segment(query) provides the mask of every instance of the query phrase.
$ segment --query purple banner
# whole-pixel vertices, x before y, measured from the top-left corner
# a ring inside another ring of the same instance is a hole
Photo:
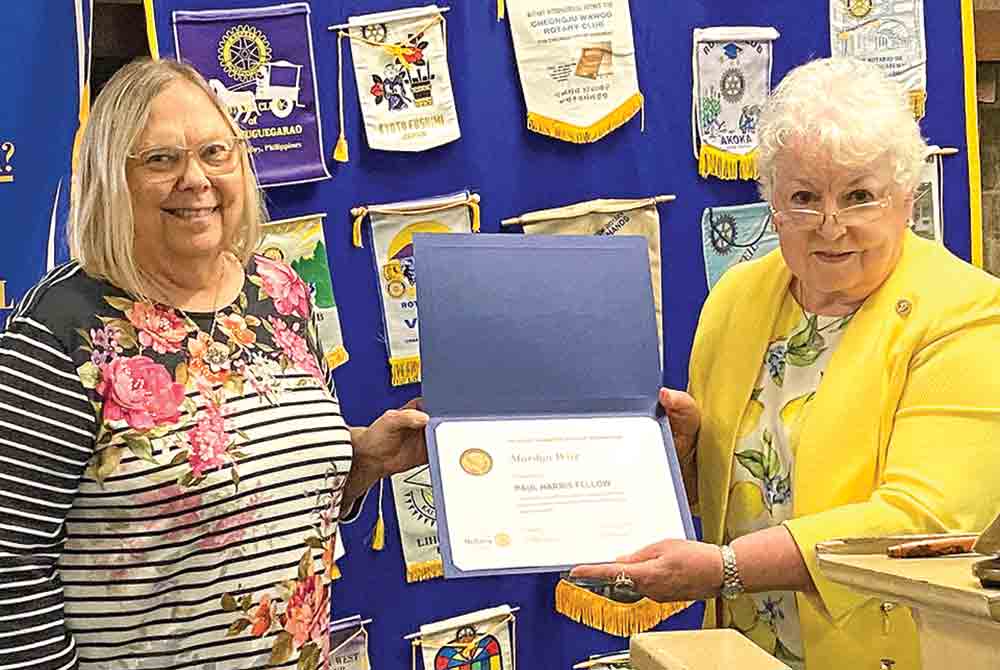
[[[316,82],[308,3],[294,3],[246,9],[172,12],[175,49],[178,59],[192,64],[208,81],[249,140],[259,181],[265,187],[300,183],[330,178],[323,156],[323,141]]]

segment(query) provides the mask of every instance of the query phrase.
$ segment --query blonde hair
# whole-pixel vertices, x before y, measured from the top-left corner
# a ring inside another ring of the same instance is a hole
[[[852,58],[837,57],[813,60],[790,71],[772,93],[762,109],[758,127],[759,140],[758,161],[760,194],[768,201],[773,193],[776,157],[789,146],[808,147],[809,151],[830,156],[835,163],[847,168],[860,168],[883,158],[892,162],[894,182],[905,191],[910,192],[918,185],[926,154],[927,146],[914,119],[907,91],[902,85],[890,79],[875,65]]]
[[[138,299],[148,299],[152,279],[137,265],[134,253],[135,226],[126,174],[126,161],[147,122],[152,100],[172,82],[185,81],[202,90],[222,116],[235,136],[241,137],[242,133],[202,76],[190,65],[167,59],[138,59],[121,68],[107,83],[95,101],[81,139],[72,185],[68,229],[70,252],[87,274],[107,281]],[[245,265],[258,245],[267,214],[246,144],[238,143],[246,204],[230,250]]]

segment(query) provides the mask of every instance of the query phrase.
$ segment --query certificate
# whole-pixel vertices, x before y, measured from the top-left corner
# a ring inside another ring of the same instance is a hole
[[[444,421],[434,427],[436,447],[448,542],[455,567],[463,571],[496,570],[523,568],[560,568],[574,564],[607,562],[664,538],[685,539],[685,517],[680,509],[660,423],[648,416]]]

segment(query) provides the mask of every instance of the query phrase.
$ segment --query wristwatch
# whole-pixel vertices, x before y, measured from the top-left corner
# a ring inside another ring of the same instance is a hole
[[[726,600],[734,600],[745,592],[745,587],[738,570],[735,553],[729,545],[720,545],[719,547],[723,563],[723,580],[720,593],[721,597]]]

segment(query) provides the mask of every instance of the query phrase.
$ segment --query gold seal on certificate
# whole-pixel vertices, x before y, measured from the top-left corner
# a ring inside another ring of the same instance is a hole
[[[479,448],[471,448],[464,451],[459,458],[459,462],[462,469],[470,475],[477,476],[481,476],[489,473],[493,466],[493,460],[489,453]]]
[[[442,503],[447,517],[447,539],[455,568],[464,571],[530,568],[543,571],[573,564],[605,562],[664,538],[685,538],[685,529],[660,424],[649,416],[444,421],[433,428],[441,474]]]

